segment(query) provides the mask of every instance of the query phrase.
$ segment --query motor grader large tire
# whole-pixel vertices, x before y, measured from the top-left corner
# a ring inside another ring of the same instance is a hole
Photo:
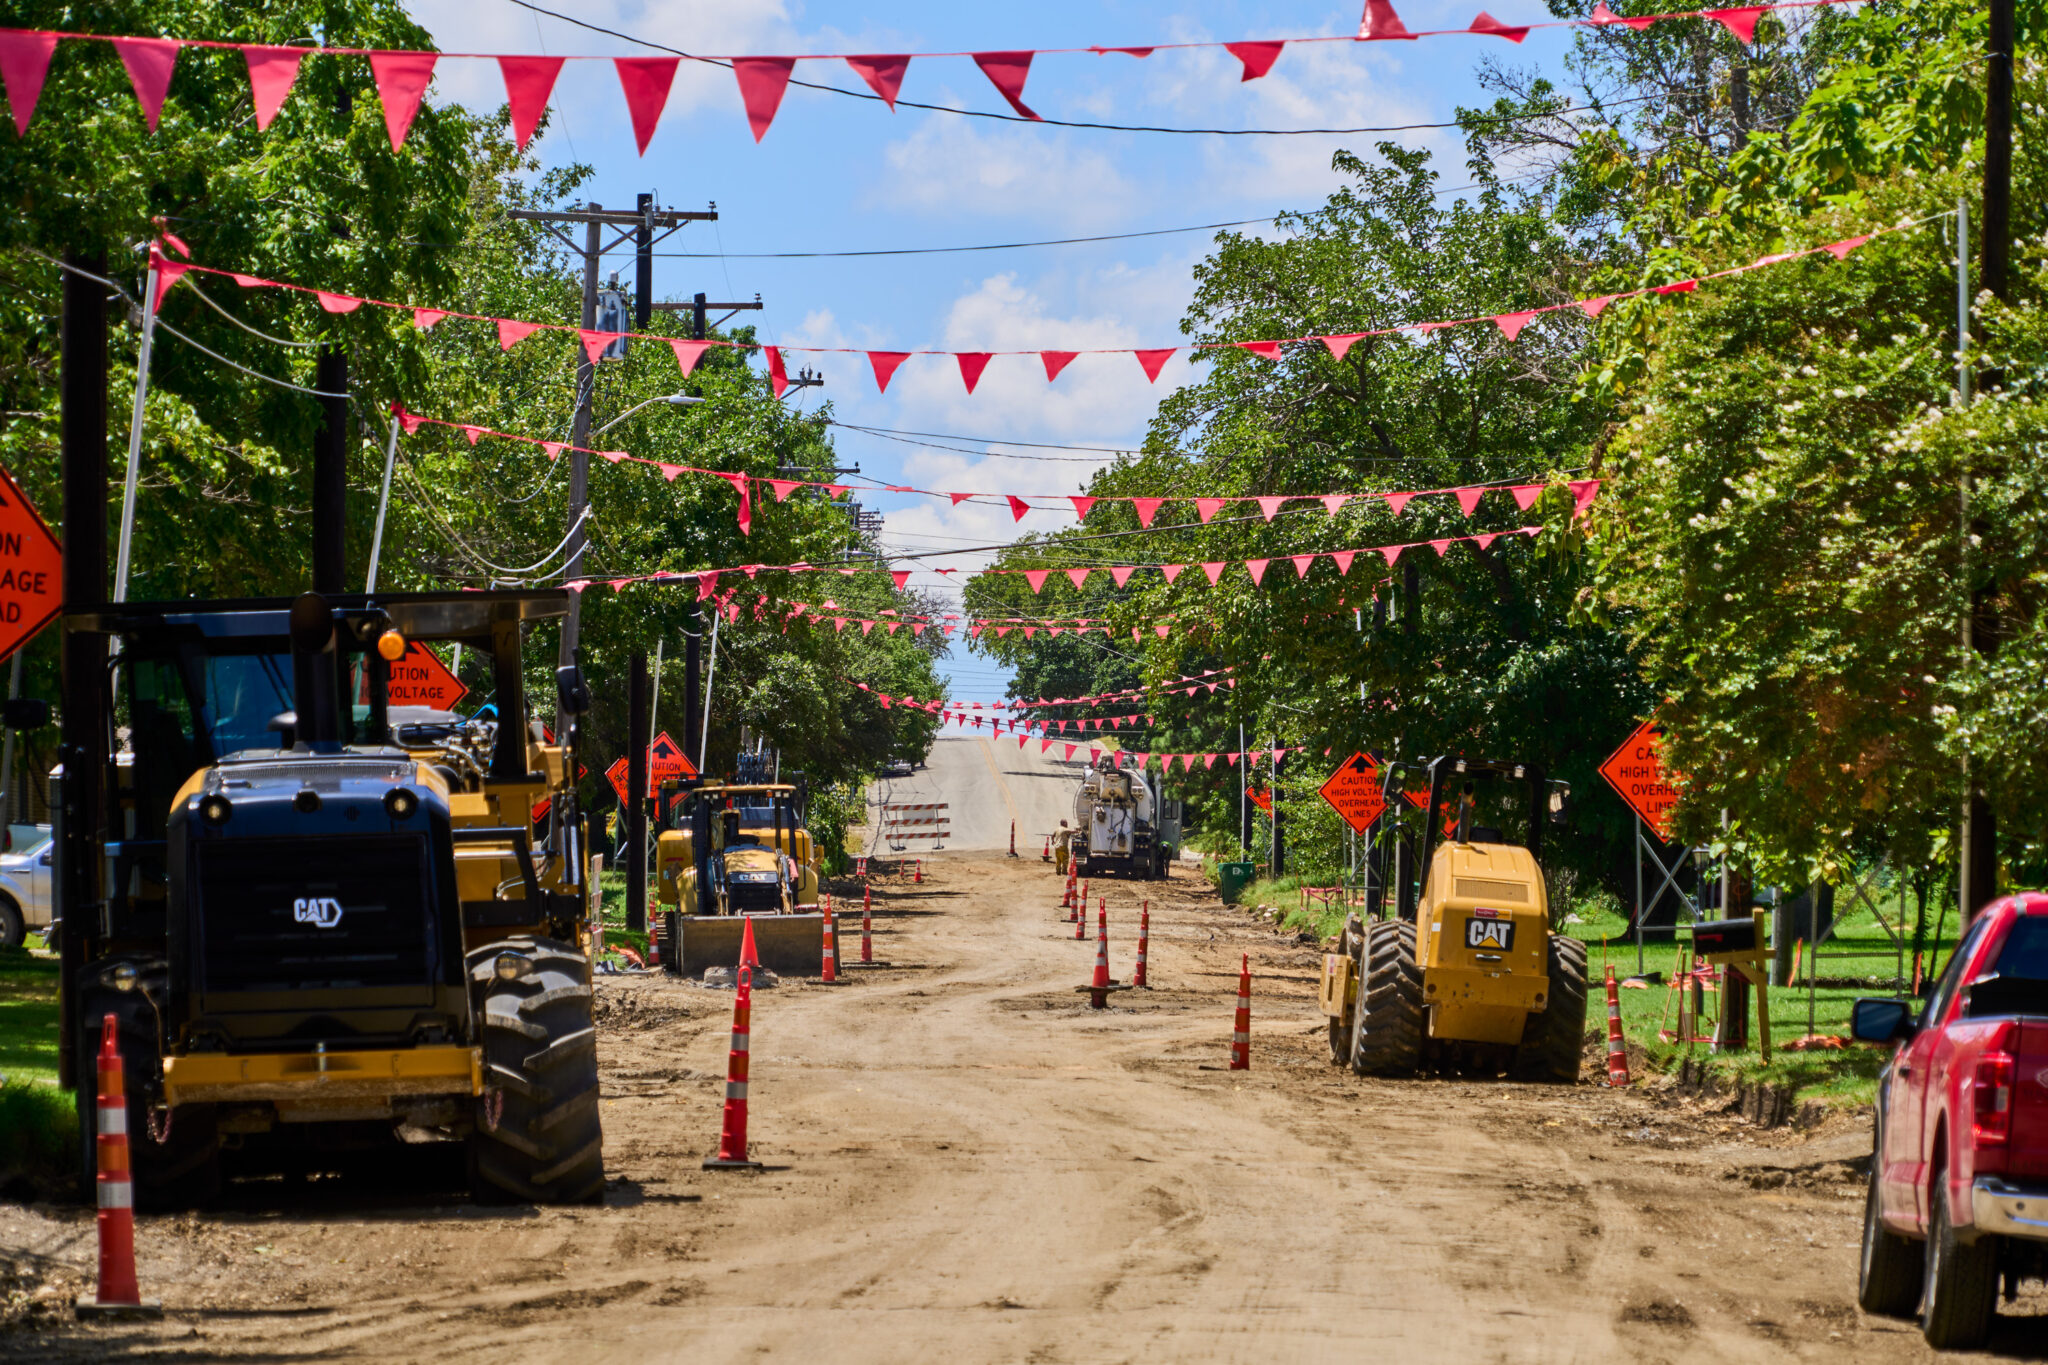
[[[1424,1026],[1423,979],[1416,957],[1415,925],[1404,921],[1379,921],[1366,926],[1360,994],[1355,1012],[1350,1064],[1359,1075],[1411,1076],[1420,1064]]]
[[[537,939],[499,942],[470,953],[467,960],[484,1053],[484,1094],[479,1098],[470,1145],[472,1184],[479,1199],[559,1204],[600,1202],[604,1181],[592,996],[587,958],[559,942]],[[519,952],[535,963],[530,975],[507,980],[496,976],[495,960],[503,952]]]
[[[1575,1085],[1579,1078],[1587,1008],[1587,954],[1585,942],[1554,932],[1548,938],[1547,964],[1549,980],[1544,1011],[1528,1016],[1512,1070],[1515,1080]]]

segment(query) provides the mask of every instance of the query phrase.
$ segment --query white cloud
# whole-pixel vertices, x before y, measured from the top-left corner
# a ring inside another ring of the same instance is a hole
[[[997,216],[1030,222],[1054,222],[1084,230],[1122,221],[1139,203],[1135,188],[1108,155],[1075,148],[1071,139],[1051,130],[1006,124],[977,127],[967,117],[928,113],[908,137],[889,144],[881,154],[885,170],[867,195],[867,207],[922,210],[960,216]]]

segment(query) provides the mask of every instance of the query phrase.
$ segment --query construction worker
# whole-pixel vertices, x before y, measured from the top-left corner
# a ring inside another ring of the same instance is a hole
[[[1070,841],[1073,833],[1066,820],[1062,819],[1058,831],[1054,837],[1054,846],[1056,873],[1062,877],[1066,876],[1070,858]]]

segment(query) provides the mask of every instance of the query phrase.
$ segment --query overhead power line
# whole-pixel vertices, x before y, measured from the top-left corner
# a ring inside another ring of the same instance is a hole
[[[892,106],[973,118],[1089,130],[1201,136],[1322,136],[1391,133],[1465,128],[1472,121],[1503,124],[1552,119],[1579,109],[1562,109],[1517,116],[1472,115],[1469,120],[1361,127],[1276,129],[1192,128],[1064,120],[1047,117],[1027,118],[1012,114],[935,105],[897,98]],[[731,62],[700,55],[582,20],[525,0],[509,0],[521,8],[650,49],[729,69]],[[886,103],[877,94],[791,78],[789,85],[876,103]],[[1644,100],[1628,100],[1615,104],[1638,103]]]

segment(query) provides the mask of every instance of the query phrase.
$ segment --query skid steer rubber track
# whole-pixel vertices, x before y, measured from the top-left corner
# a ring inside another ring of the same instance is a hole
[[[1587,1008],[1587,947],[1582,941],[1554,932],[1548,938],[1547,963],[1549,982],[1545,1010],[1528,1017],[1512,1069],[1513,1078],[1521,1081],[1575,1084],[1579,1078]]]
[[[1420,1062],[1424,1029],[1423,979],[1416,957],[1415,925],[1402,921],[1379,921],[1366,926],[1363,973],[1351,1049],[1351,1065],[1359,1075],[1412,1076]]]
[[[539,939],[498,942],[469,954],[468,964],[484,1053],[483,1095],[477,1101],[477,1119],[470,1143],[473,1191],[480,1199],[512,1199],[551,1204],[600,1202],[604,1183],[592,995],[587,958],[558,942]],[[507,951],[522,953],[534,962],[534,971],[522,978],[504,980],[495,976],[495,958]]]

